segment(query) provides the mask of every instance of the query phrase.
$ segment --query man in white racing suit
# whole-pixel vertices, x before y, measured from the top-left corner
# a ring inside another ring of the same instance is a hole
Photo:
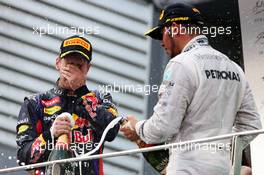
[[[172,143],[215,136],[230,133],[234,131],[243,131],[261,129],[260,117],[257,111],[253,96],[242,69],[225,55],[214,49],[208,44],[208,40],[206,36],[197,34],[179,34],[178,32],[181,26],[190,27],[198,27],[203,25],[204,21],[200,14],[199,10],[186,4],[181,4],[177,3],[169,6],[164,10],[162,10],[158,25],[146,34],[154,39],[161,40],[163,46],[165,50],[171,58],[165,69],[162,84],[159,91],[159,98],[158,102],[154,108],[154,114],[147,120],[139,121],[133,116],[129,116],[128,119],[131,123],[130,128],[121,128],[125,136],[132,141],[140,138],[147,143],[160,143],[164,142]],[[179,147],[170,149],[170,154],[169,163],[167,167],[167,175],[225,175],[229,174],[230,168],[230,139],[207,143],[186,145]],[[254,137],[247,137],[244,142],[248,142]]]

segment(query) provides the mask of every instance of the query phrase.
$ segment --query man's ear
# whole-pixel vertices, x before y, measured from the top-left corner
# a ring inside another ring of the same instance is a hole
[[[55,69],[59,71],[61,66],[61,58],[59,57],[57,57],[55,67],[57,68]]]
[[[181,29],[179,27],[180,25],[174,22],[173,22],[171,26],[171,38],[173,38],[175,36],[179,36],[180,34],[179,30]]]

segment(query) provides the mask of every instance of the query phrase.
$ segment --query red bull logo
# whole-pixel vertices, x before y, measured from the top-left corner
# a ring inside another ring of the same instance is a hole
[[[76,114],[72,114],[72,116],[75,122],[73,129],[82,128],[85,126],[88,127],[90,126],[90,123],[87,119],[81,118],[77,115]]]
[[[89,114],[92,118],[96,117],[96,109],[98,102],[98,100],[95,94],[93,93],[89,93],[83,96],[82,97],[82,98],[84,101],[85,108]]]
[[[92,136],[93,131],[91,129],[87,129],[87,135],[83,135],[82,132],[78,131],[74,131],[74,142],[77,143],[87,143],[93,141],[93,134]]]

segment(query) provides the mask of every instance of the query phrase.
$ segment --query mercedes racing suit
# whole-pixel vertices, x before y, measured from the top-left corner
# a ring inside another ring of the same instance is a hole
[[[20,165],[37,163],[47,161],[49,155],[52,149],[53,140],[51,134],[50,129],[55,118],[60,114],[64,112],[69,112],[73,117],[75,124],[72,130],[71,139],[72,141],[70,147],[76,157],[90,151],[96,147],[100,140],[102,134],[107,125],[117,116],[117,111],[113,103],[110,94],[103,94],[96,91],[89,91],[85,85],[75,91],[75,95],[68,95],[68,90],[60,88],[57,86],[52,89],[44,93],[37,94],[29,97],[26,97],[19,113],[17,127],[17,140],[18,148],[17,157]],[[79,170],[81,165],[82,175],[103,175],[103,163],[102,159],[97,160],[85,161],[81,163],[75,163],[75,174],[79,174]],[[116,136],[119,129],[119,125],[117,125],[110,130],[106,136],[106,141],[112,141]],[[83,100],[87,100],[87,102],[91,107],[88,112],[83,105]],[[45,168],[42,168],[37,171],[38,173],[45,172]],[[99,150],[96,154],[102,153],[103,147]]]
[[[164,72],[163,81],[159,91],[159,98],[158,102],[154,108],[154,114],[147,120],[136,123],[136,132],[146,143],[160,143],[164,141],[172,143],[189,140],[198,139],[230,133],[234,130],[241,131],[260,129],[261,127],[260,117],[257,111],[253,96],[243,72],[241,68],[227,57],[210,46],[206,37],[201,34],[192,39],[184,48],[181,53],[169,61]],[[229,175],[230,139],[201,144],[192,144],[170,149],[170,154],[169,163],[167,169],[167,175]]]

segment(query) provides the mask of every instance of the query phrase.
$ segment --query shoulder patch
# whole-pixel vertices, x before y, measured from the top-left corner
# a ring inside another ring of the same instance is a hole
[[[29,127],[30,126],[26,124],[22,124],[24,125],[19,126],[18,130],[18,134],[20,134],[26,131]]]
[[[170,81],[171,79],[172,71],[171,70],[167,70],[164,72],[163,81]]]

